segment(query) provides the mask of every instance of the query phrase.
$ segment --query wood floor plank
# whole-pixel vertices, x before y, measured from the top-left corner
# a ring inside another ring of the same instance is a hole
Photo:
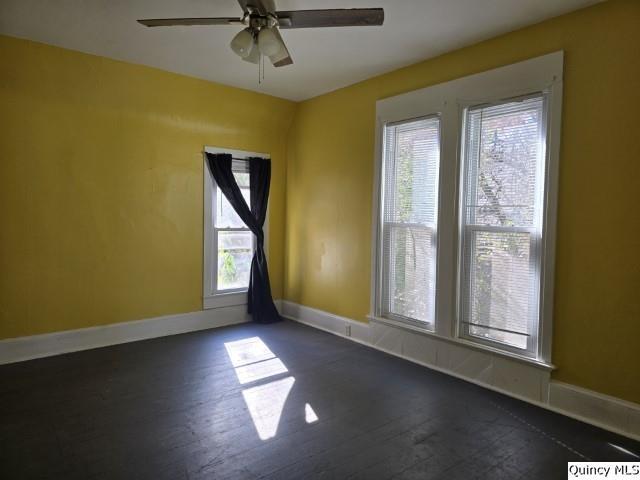
[[[612,444],[639,454],[638,443],[475,386],[465,382],[308,327],[286,321],[270,326],[247,324],[144,341],[19,363],[0,367],[0,479],[62,478],[67,479],[273,479],[504,478],[565,478],[567,460],[635,460]],[[247,339],[263,342],[269,358],[235,369],[228,351]]]

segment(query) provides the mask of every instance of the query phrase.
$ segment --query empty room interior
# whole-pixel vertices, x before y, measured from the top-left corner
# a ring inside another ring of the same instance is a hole
[[[0,0],[0,479],[12,479],[640,479],[640,127],[640,0],[599,0]]]

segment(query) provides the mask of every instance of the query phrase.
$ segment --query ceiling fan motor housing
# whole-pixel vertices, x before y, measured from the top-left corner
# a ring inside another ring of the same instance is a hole
[[[270,28],[275,27],[279,25],[279,19],[275,15],[271,14],[265,15],[261,15],[257,13],[251,13],[245,17],[248,25],[252,28],[258,30],[265,27]]]

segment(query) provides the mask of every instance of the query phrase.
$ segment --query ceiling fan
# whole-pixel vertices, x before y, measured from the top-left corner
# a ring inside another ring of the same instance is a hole
[[[381,8],[367,8],[276,11],[274,0],[238,0],[243,12],[243,17],[148,19],[137,20],[146,27],[173,26],[220,25],[242,25],[246,27],[234,37],[230,44],[231,49],[244,60],[253,63],[259,63],[261,55],[267,56],[276,68],[294,63],[278,29],[383,25],[385,11]]]

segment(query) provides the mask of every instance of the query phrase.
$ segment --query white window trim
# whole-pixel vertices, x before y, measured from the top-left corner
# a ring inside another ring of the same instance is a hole
[[[472,343],[476,343],[513,353],[513,355],[539,359],[536,353],[540,351],[542,338],[539,334],[540,328],[530,332],[530,337],[527,338],[527,348],[522,350],[504,343],[501,347],[499,342],[472,336],[468,331],[468,327],[463,326],[465,302],[469,293],[465,277],[464,260],[464,251],[465,243],[468,232],[472,231],[493,232],[528,233],[532,240],[530,254],[530,261],[535,267],[536,271],[540,271],[542,260],[541,255],[543,251],[542,244],[542,238],[538,229],[544,230],[543,225],[535,225],[528,227],[509,227],[469,225],[463,221],[464,214],[461,207],[464,203],[464,184],[466,180],[465,163],[466,162],[463,141],[460,141],[459,160],[460,164],[459,185],[459,224],[458,231],[459,235],[458,250],[458,294],[456,332],[458,337]],[[544,105],[542,122],[545,133],[548,134],[549,104],[548,87],[533,94],[516,97],[504,98],[497,101],[483,102],[483,106],[496,105],[521,100],[532,97],[541,97]],[[543,150],[545,151],[544,160],[537,167],[543,172],[539,177],[541,184],[536,187],[536,195],[543,194],[546,187],[545,172],[547,165],[547,159],[546,146],[549,142],[545,136]],[[466,127],[466,109],[477,106],[477,104],[462,104],[463,114],[460,133],[464,135]],[[545,217],[545,205],[541,202],[536,201],[536,211],[535,216]],[[538,298],[540,299],[540,284],[535,285]],[[539,321],[541,321],[540,313],[542,305],[537,305]]]
[[[372,276],[370,317],[382,322],[388,321],[380,316],[381,285],[380,280],[382,239],[380,235],[382,208],[380,204],[384,124],[437,114],[441,117],[441,147],[438,212],[438,225],[436,278],[435,330],[423,330],[429,334],[474,349],[481,349],[500,355],[517,358],[535,365],[551,367],[551,355],[557,198],[562,97],[563,51],[546,55],[378,101],[376,105],[376,131],[372,234]],[[459,246],[461,147],[462,122],[465,107],[522,96],[543,91],[548,95],[548,107],[544,205],[540,282],[540,338],[537,358],[532,358],[466,340],[459,336],[459,273],[461,264]],[[417,327],[406,325],[413,330]],[[402,326],[402,321],[394,324]]]
[[[383,186],[381,181],[380,188],[380,206],[379,227],[378,229],[380,241],[380,269],[378,283],[379,298],[378,307],[378,313],[382,316],[385,309],[382,304],[385,298],[384,291],[384,280],[385,275],[384,270],[389,266],[382,258],[384,227],[393,224],[400,225],[400,223],[385,221],[384,216],[384,209]],[[415,325],[426,330],[433,331],[435,323],[435,304],[430,310],[430,320],[426,322],[409,318],[390,312],[384,313],[385,317],[393,321],[403,322],[410,325]],[[438,212],[435,213],[435,220],[432,225],[412,224],[411,225],[430,230],[432,231],[432,248],[435,253],[436,263],[437,266],[437,251],[439,230],[438,229]],[[418,120],[437,119],[440,136],[442,132],[441,118],[439,114],[434,114],[421,117],[408,119],[398,122],[385,122],[383,129],[380,133],[384,138],[384,127],[388,126],[392,126]],[[439,200],[439,182],[437,182],[436,189],[437,203]],[[380,169],[380,174],[382,178],[384,165],[381,158]],[[386,149],[383,137],[381,148]],[[441,154],[438,163],[438,171],[440,168]],[[441,148],[441,138],[439,138],[439,148]],[[437,278],[435,284],[435,289],[437,289]],[[410,224],[404,223],[402,225],[409,226]],[[434,289],[434,297],[436,292]]]
[[[270,159],[270,155],[266,153],[250,152],[225,148],[205,146],[203,153],[203,191],[204,195],[203,218],[203,309],[208,309],[247,304],[247,289],[220,293],[215,292],[213,273],[217,256],[214,246],[214,224],[213,217],[214,213],[215,185],[209,170],[206,153],[227,153],[232,155],[234,159],[247,159],[251,157]],[[265,236],[265,256],[268,256],[268,210],[267,219],[263,228]]]

